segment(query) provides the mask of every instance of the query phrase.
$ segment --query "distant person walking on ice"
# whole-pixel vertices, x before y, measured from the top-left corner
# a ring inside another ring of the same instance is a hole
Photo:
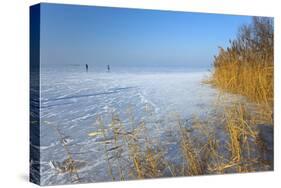
[[[86,72],[88,72],[88,64],[86,64]]]
[[[107,72],[110,72],[110,65],[107,65]]]

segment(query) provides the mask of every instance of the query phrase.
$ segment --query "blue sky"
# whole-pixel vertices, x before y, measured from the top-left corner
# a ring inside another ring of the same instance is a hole
[[[102,67],[108,65],[119,67],[158,67],[197,68],[208,67],[212,64],[213,56],[218,52],[218,46],[226,47],[229,40],[235,38],[239,26],[251,22],[251,16],[236,16],[213,14],[208,14],[168,11],[115,8],[69,5],[49,4],[41,4],[41,59],[43,64],[88,64],[94,67]]]

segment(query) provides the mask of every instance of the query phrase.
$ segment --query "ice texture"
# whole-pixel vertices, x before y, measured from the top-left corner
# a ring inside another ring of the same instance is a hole
[[[80,182],[90,182],[111,180],[107,168],[103,148],[99,143],[105,140],[88,136],[89,133],[99,129],[96,122],[98,117],[102,117],[106,127],[110,124],[113,114],[117,114],[126,127],[139,125],[130,125],[132,116],[134,122],[148,121],[148,125],[157,125],[148,130],[151,137],[162,142],[170,142],[167,156],[172,160],[177,160],[177,151],[172,147],[176,147],[172,143],[177,141],[171,136],[171,139],[167,139],[166,134],[163,130],[171,130],[171,135],[173,134],[174,124],[169,122],[174,120],[171,118],[175,114],[182,119],[188,120],[195,114],[201,116],[212,107],[218,93],[217,90],[206,84],[201,83],[210,73],[206,71],[166,71],[142,72],[138,71],[130,72],[88,72],[74,68],[70,70],[47,68],[41,68],[40,87],[41,87],[40,100],[40,113],[41,127],[40,131],[41,171],[41,185],[63,184],[72,183],[71,176],[67,173],[59,173],[58,168],[63,164],[67,162],[68,155],[63,145],[67,147],[72,156],[79,164],[77,164],[80,178]]]

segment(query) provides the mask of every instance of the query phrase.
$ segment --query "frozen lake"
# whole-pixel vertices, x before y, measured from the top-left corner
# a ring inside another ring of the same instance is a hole
[[[55,168],[57,164],[62,164],[68,157],[67,149],[74,159],[80,162],[78,172],[82,182],[89,182],[111,180],[108,174],[103,148],[100,143],[101,138],[88,136],[90,132],[97,131],[99,128],[96,122],[98,117],[102,118],[106,128],[111,122],[112,116],[117,114],[128,130],[130,126],[137,126],[141,121],[146,121],[150,136],[157,141],[171,147],[171,152],[166,155],[172,160],[178,161],[177,151],[173,149],[173,144],[177,144],[176,135],[171,134],[171,139],[167,139],[166,135],[168,130],[173,134],[174,124],[172,123],[178,116],[182,119],[189,119],[195,114],[201,116],[212,108],[217,96],[218,91],[206,84],[201,83],[210,74],[206,71],[142,72],[127,73],[125,72],[116,72],[104,73],[76,71],[60,71],[53,69],[41,68],[41,91],[40,100],[41,106],[40,110],[41,124],[40,136],[41,148],[41,183],[45,185],[71,183],[72,179],[71,175],[64,173],[58,173]],[[129,124],[133,121],[134,125]]]

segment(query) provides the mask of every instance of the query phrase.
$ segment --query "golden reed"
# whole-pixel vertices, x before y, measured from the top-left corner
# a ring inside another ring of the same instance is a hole
[[[245,96],[250,100],[257,103],[273,106],[274,96],[274,32],[273,19],[269,18],[264,18],[254,17],[252,23],[248,25],[245,25],[240,28],[236,40],[230,41],[230,45],[225,49],[221,48],[217,56],[215,56],[213,73],[210,82],[220,89]]]

